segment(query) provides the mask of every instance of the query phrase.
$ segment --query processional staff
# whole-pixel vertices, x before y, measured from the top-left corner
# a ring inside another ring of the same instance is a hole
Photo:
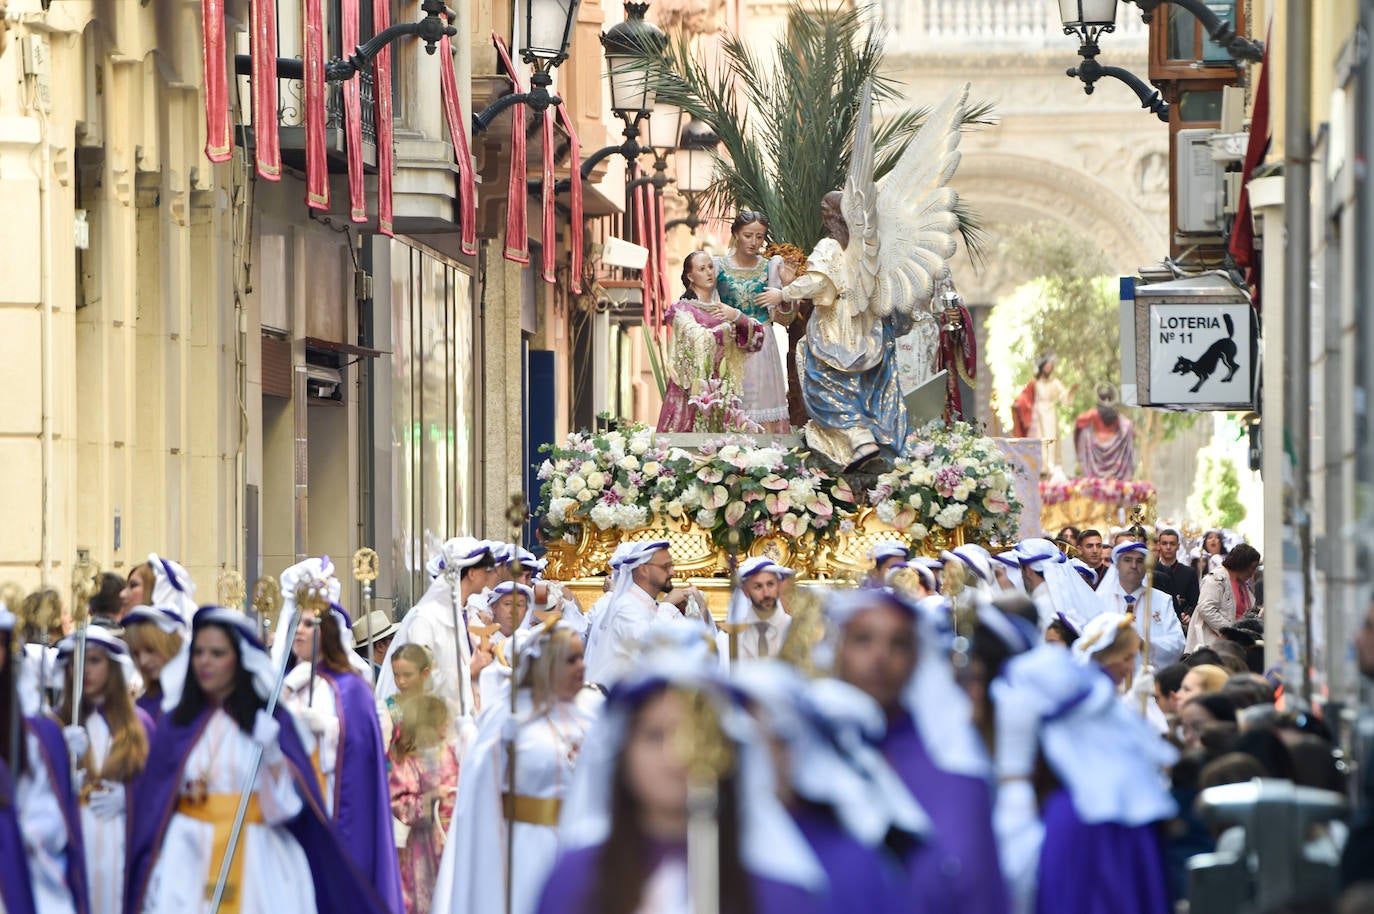
[[[1143,611],[1145,619],[1145,633],[1142,653],[1141,668],[1142,675],[1147,674],[1151,668],[1153,619],[1152,610],[1153,577],[1156,560],[1154,549],[1156,515],[1156,495],[1152,492],[1145,501],[1137,505],[1132,511],[1131,519],[1133,526],[1137,527],[1146,545],[1143,605]],[[1142,692],[1140,698],[1142,715],[1148,711],[1149,692]]]
[[[79,550],[78,559],[72,569],[72,615],[75,628],[76,641],[73,665],[72,725],[81,726],[81,709],[84,693],[84,672],[87,643],[87,625],[89,621],[89,600],[96,590],[95,578],[99,573],[99,565],[90,559],[89,554],[84,550]],[[77,760],[72,760],[73,767],[77,767]]]
[[[688,786],[687,864],[693,914],[720,914],[719,830],[719,781],[732,767],[734,760],[733,750],[723,731],[718,712],[709,695],[699,689],[683,693],[687,709],[678,736],[676,748],[687,772]]]
[[[242,610],[246,593],[246,583],[242,574],[234,569],[226,569],[220,573],[217,582],[217,592],[220,605]]]
[[[278,615],[283,601],[279,582],[276,577],[264,575],[255,580],[252,602],[254,610],[258,617],[260,637],[265,645],[268,641],[268,634],[275,626],[278,620]]]
[[[518,794],[516,786],[516,751],[518,726],[517,719],[517,700],[520,644],[516,637],[520,620],[513,618],[510,665],[511,675],[509,692],[510,720],[506,732],[506,772],[507,792],[505,804],[507,877],[506,882],[506,914],[513,914],[513,895],[515,860],[514,848],[515,812]],[[512,557],[511,561],[512,579],[518,581],[523,571],[520,556],[521,531],[528,517],[527,505],[523,494],[513,494],[510,498],[506,514],[512,546]]]
[[[369,657],[373,656],[373,622],[372,618],[373,602],[372,583],[379,575],[379,559],[377,553],[371,547],[362,547],[354,553],[352,562],[354,579],[360,583],[362,588],[363,606],[362,610],[366,620],[366,633]]]
[[[9,678],[11,682],[9,715],[10,727],[9,740],[10,756],[7,760],[11,774],[18,771],[19,754],[22,750],[23,718],[20,699],[19,668],[23,661],[24,639],[24,630],[27,624],[27,599],[22,590],[17,584],[9,582],[0,591],[0,599],[16,618],[11,636],[6,663],[9,669]]]

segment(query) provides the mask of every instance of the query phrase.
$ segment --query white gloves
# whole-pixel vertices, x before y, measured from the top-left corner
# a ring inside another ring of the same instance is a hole
[[[259,709],[255,717],[251,739],[262,748],[262,762],[269,767],[277,764],[285,757],[279,744],[280,724],[263,709]]]
[[[120,783],[101,779],[97,789],[90,794],[87,801],[87,805],[91,812],[99,818],[107,820],[115,818],[125,812],[126,802],[125,786]]]
[[[334,720],[333,716],[307,706],[292,709],[294,715],[308,728],[310,732],[318,736],[325,734],[328,730],[329,726]]]
[[[90,747],[89,738],[84,727],[76,725],[68,725],[61,730],[69,754],[72,759],[78,761],[84,759]]]
[[[1148,698],[1154,695],[1155,680],[1154,676],[1155,670],[1153,666],[1146,666],[1134,679],[1130,690],[1130,694],[1137,704],[1143,698]]]

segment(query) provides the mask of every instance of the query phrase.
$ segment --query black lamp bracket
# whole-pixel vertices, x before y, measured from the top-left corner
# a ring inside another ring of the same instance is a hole
[[[1129,70],[1120,67],[1103,65],[1096,60],[1100,50],[1095,42],[1089,41],[1080,46],[1079,53],[1083,60],[1081,64],[1066,71],[1067,75],[1083,81],[1085,94],[1093,94],[1096,82],[1103,77],[1110,77],[1125,83],[1135,93],[1143,108],[1155,114],[1162,122],[1169,123],[1169,106],[1157,89],[1149,85]]]

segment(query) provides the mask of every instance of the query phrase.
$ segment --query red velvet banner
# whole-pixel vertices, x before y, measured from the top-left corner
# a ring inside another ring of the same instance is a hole
[[[556,189],[557,179],[554,159],[555,155],[554,112],[546,107],[543,119],[543,169],[541,195],[542,210],[541,231],[542,257],[542,277],[544,282],[552,284],[556,279]]]
[[[572,117],[568,114],[566,106],[560,104],[558,111],[570,139],[570,204],[571,214],[570,237],[571,290],[575,295],[582,292],[581,277],[583,266],[584,230],[584,215],[582,185],[580,172],[581,152],[580,143]]]
[[[378,229],[381,234],[393,237],[393,183],[394,160],[392,110],[391,63],[391,50],[389,46],[381,51],[374,60],[374,78],[375,116],[377,143],[378,193]],[[390,0],[373,0],[374,34],[390,26]]]
[[[663,196],[655,189],[649,189],[653,196],[655,215],[655,224],[654,228],[658,254],[658,267],[657,276],[659,284],[658,311],[655,317],[654,329],[658,329],[663,323],[669,298],[669,276],[667,266],[666,234]]]
[[[642,316],[645,327],[650,327],[655,306],[656,284],[653,278],[655,267],[655,251],[648,241],[649,235],[647,221],[649,211],[646,205],[645,187],[641,185],[633,189],[633,202],[635,213],[636,236],[639,243],[650,250],[645,267],[641,272],[642,306]],[[641,175],[641,168],[636,161],[630,171],[630,180],[637,180]]]
[[[275,0],[252,0],[250,11],[251,41],[251,91],[256,167],[258,174],[266,180],[280,181],[281,163],[278,114],[278,85],[276,73],[277,41],[277,13]]]
[[[225,14],[222,0],[202,0],[203,75],[206,110],[206,138],[205,155],[213,162],[224,162],[230,160],[233,144],[228,103],[228,97]]]
[[[523,264],[529,264],[527,204],[526,109],[524,104],[516,104],[512,110],[512,142],[510,175],[508,187],[506,240],[504,252],[506,259]],[[492,35],[501,62],[512,81],[513,92],[520,93],[524,91],[517,71],[512,62],[507,44],[499,34]]]
[[[454,66],[450,39],[446,35],[440,43],[441,97],[458,168],[459,219],[461,235],[461,249],[464,254],[475,255],[477,251],[476,238],[476,197],[475,176],[467,133],[466,124],[463,119]]]
[[[343,83],[345,141],[350,204],[350,218],[355,222],[367,222],[367,215],[362,140],[362,126],[361,73]],[[348,55],[353,53],[360,40],[360,21],[359,0],[341,0],[343,54]]]
[[[322,0],[304,0],[303,38],[304,88],[304,107],[307,201],[309,208],[329,210],[329,179],[325,137],[327,119],[326,98],[324,32]]]

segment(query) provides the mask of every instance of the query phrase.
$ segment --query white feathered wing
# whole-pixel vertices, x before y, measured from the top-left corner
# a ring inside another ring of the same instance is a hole
[[[926,307],[934,295],[957,248],[958,218],[955,212],[958,195],[948,184],[960,161],[959,144],[970,86],[966,84],[952,93],[929,115],[880,187],[874,179],[876,164],[870,87],[866,84],[861,97],[849,174],[843,194],[842,213],[850,229],[850,243],[846,250],[852,285],[848,296],[854,317],[866,311],[881,319],[896,310],[909,314]]]

